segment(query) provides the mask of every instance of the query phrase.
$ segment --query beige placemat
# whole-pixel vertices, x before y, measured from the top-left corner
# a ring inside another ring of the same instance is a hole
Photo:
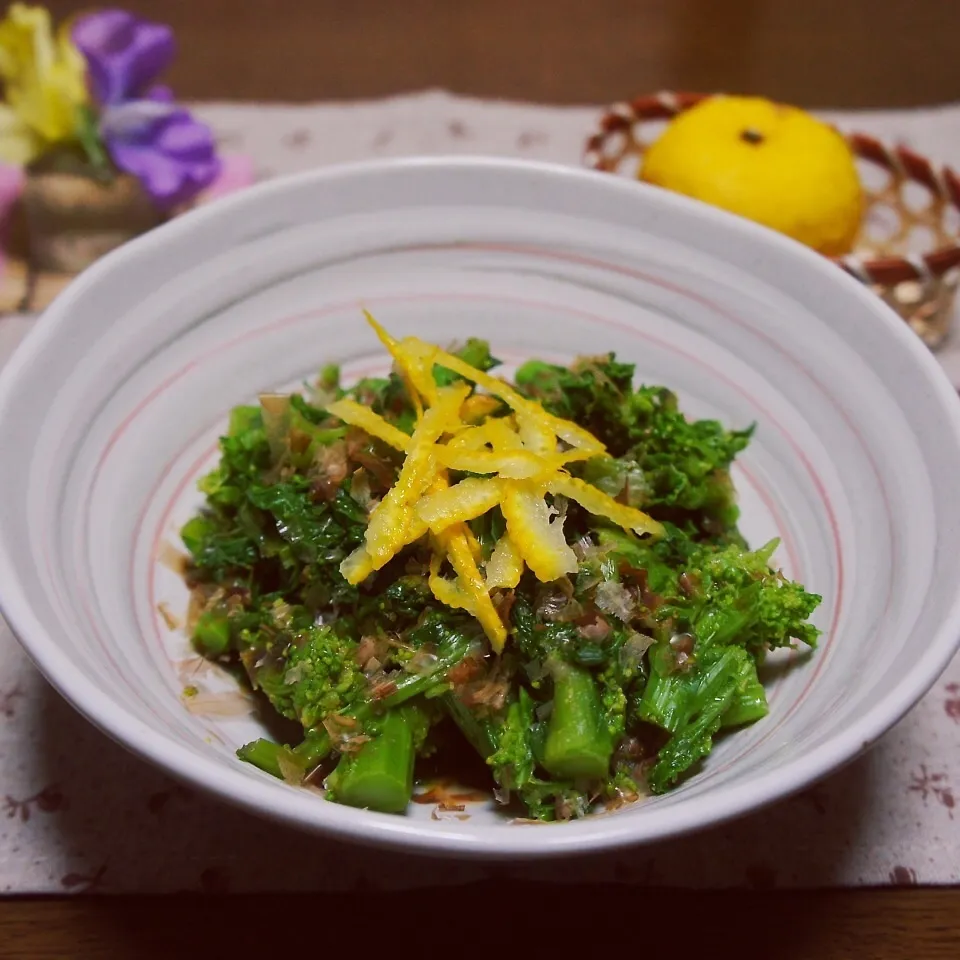
[[[804,794],[730,825],[660,845],[577,861],[576,866],[479,865],[372,852],[301,835],[253,818],[182,787],[112,743],[72,711],[42,679],[0,621],[0,890],[17,893],[106,891],[119,892],[307,890],[338,891],[464,882],[493,875],[549,880],[601,880],[694,887],[744,887],[960,883],[960,833],[954,791],[960,792],[960,659],[955,662],[923,702],[863,759]],[[253,156],[262,177],[369,157],[446,153],[497,154],[578,164],[582,141],[600,111],[480,102],[431,92],[371,103],[285,107],[199,105],[198,112],[215,127],[225,148]],[[839,123],[909,145],[944,160],[960,163],[960,106],[934,110],[830,116]],[[0,317],[0,364],[32,323],[25,316]],[[946,348],[939,358],[960,387],[960,346]]]

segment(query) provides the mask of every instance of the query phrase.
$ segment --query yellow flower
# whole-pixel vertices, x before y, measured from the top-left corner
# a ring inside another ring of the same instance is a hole
[[[43,152],[45,144],[42,138],[27,126],[13,109],[8,105],[0,104],[0,161],[20,166],[27,164]]]
[[[28,163],[51,145],[76,139],[79,108],[87,102],[86,65],[83,57],[71,42],[67,28],[63,27],[54,35],[49,12],[44,8],[15,3],[9,9],[6,19],[0,22],[0,79],[5,87],[6,105],[0,105],[0,159],[15,163]]]

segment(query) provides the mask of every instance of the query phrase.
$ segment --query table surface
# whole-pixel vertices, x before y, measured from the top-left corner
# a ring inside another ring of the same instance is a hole
[[[678,957],[713,956],[734,930],[736,956],[742,960],[955,960],[960,954],[960,890],[946,890],[713,893],[699,894],[694,902],[684,892],[595,885],[563,890],[563,905],[569,906],[561,926],[555,922],[559,892],[546,885],[531,886],[489,881],[469,888],[393,894],[388,901],[391,916],[430,925],[418,941],[455,950],[468,935],[474,949],[520,956],[527,946],[540,953],[556,945],[564,950],[577,941],[595,953],[621,945]],[[282,956],[301,952],[307,936],[322,950],[326,935],[364,949],[356,935],[378,905],[362,889],[346,894],[318,897],[90,898],[0,901],[0,955],[7,960],[167,960],[171,957]],[[392,952],[409,927],[398,918],[383,945]],[[330,916],[331,922],[305,933],[300,917]],[[640,915],[652,918],[642,926],[629,920]]]
[[[402,897],[410,886],[491,883],[491,875],[514,884],[551,877],[551,869],[522,868],[508,871],[447,863],[422,868],[397,855],[364,854],[286,832],[194,795],[107,742],[55,696],[7,636],[0,641],[0,759],[6,819],[0,819],[0,886],[12,893],[248,892],[266,889],[325,890],[325,900],[348,890],[391,886]],[[570,876],[585,884],[616,879],[624,889],[643,884],[645,898],[657,887],[747,887],[751,899],[772,887],[901,886],[887,894],[849,891],[822,902],[809,893],[761,894],[766,910],[784,922],[814,906],[820,946],[807,956],[868,955],[823,952],[845,942],[860,942],[865,917],[893,944],[940,929],[960,905],[960,892],[907,889],[917,884],[960,881],[960,837],[954,817],[954,791],[960,784],[960,660],[936,688],[873,752],[820,786],[756,816],[699,836],[619,858],[582,861]],[[203,106],[201,110],[227,148],[252,154],[261,177],[360,157],[431,153],[495,153],[577,164],[583,136],[595,121],[599,111],[483,103],[432,93],[370,104],[299,107]],[[88,919],[95,916],[107,951],[83,956],[122,956],[121,940],[135,925],[116,902],[11,901],[0,905],[0,940],[34,929],[21,955],[50,957],[91,932]],[[960,107],[930,111],[836,117],[842,123],[881,134],[945,158],[960,158]],[[140,900],[134,913],[145,932],[163,923],[170,901]],[[32,320],[0,317],[0,356],[7,354]],[[948,372],[960,383],[960,347],[950,346],[940,356]],[[697,894],[698,901],[726,908],[723,894]],[[188,917],[196,908],[185,900],[175,915]],[[949,954],[891,952],[883,956],[936,956]]]

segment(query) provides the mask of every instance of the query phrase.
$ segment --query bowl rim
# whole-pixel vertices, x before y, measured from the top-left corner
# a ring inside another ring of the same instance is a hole
[[[792,795],[856,758],[909,711],[934,684],[960,645],[960,590],[925,649],[894,689],[851,724],[775,772],[761,773],[748,784],[719,784],[700,797],[642,816],[598,817],[535,830],[507,824],[473,829],[444,823],[442,830],[431,829],[432,824],[323,802],[314,794],[232,766],[222,768],[103,697],[94,683],[73,671],[57,640],[47,632],[27,601],[16,561],[0,527],[0,611],[35,665],[69,703],[109,737],[175,777],[236,806],[298,828],[364,844],[441,855],[493,859],[519,855],[532,858],[591,852],[652,842],[710,827]],[[389,177],[404,171],[423,171],[432,177],[444,170],[491,175],[533,175],[559,183],[589,183],[591,189],[645,200],[665,211],[714,222],[729,233],[755,237],[828,277],[872,309],[892,340],[917,367],[930,386],[928,397],[952,427],[952,443],[960,450],[960,398],[936,360],[906,325],[872,293],[819,255],[788,238],[752,222],[679,195],[579,167],[485,156],[439,156],[376,160],[330,166],[264,182],[175,219],[109,253],[70,284],[38,320],[0,373],[0,424],[15,413],[18,382],[69,320],[74,300],[88,288],[106,281],[130,258],[157,251],[189,234],[195,225],[228,211],[259,206],[275,194],[333,184],[355,177]]]

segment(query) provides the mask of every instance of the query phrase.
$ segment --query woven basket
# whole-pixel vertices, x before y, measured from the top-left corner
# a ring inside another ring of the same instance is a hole
[[[834,259],[839,266],[875,291],[902,317],[931,349],[937,349],[947,337],[960,274],[960,177],[948,167],[936,167],[931,161],[904,147],[888,145],[861,133],[843,134],[856,155],[866,198],[864,220],[852,253]],[[598,130],[585,142],[584,165],[606,172],[636,176],[645,149],[656,139],[666,121],[704,100],[709,94],[665,92],[614,105],[603,115]]]

